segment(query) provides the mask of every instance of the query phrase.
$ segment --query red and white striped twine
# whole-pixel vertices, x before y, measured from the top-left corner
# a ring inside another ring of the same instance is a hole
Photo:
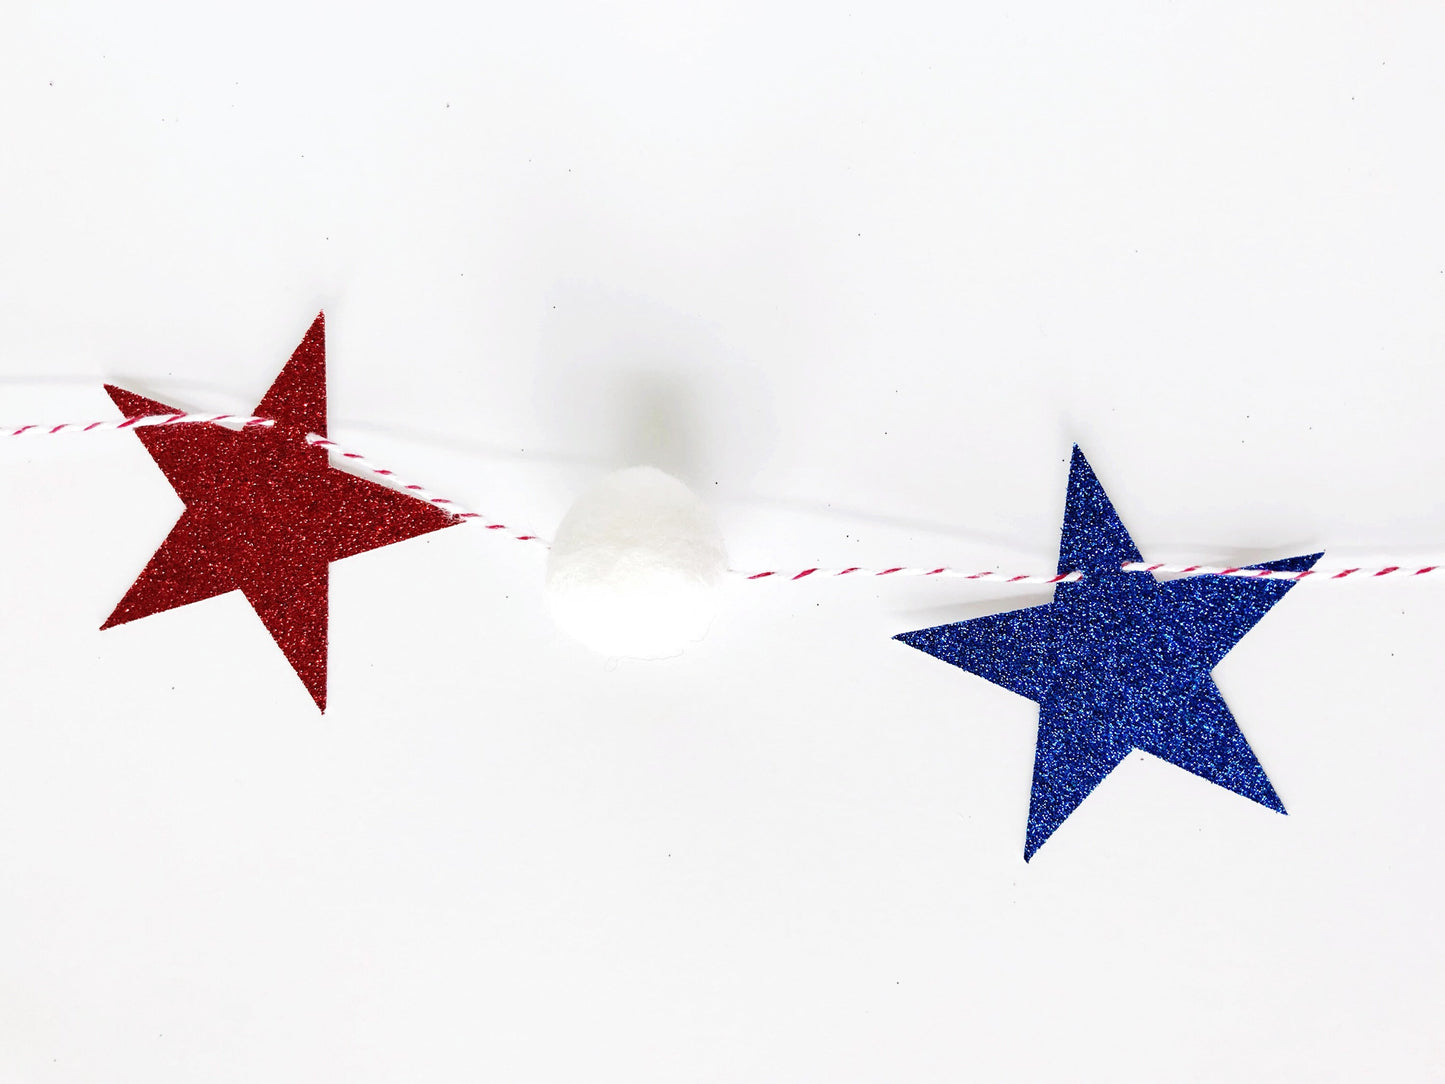
[[[51,426],[29,425],[0,429],[0,437],[30,434],[54,435],[69,432],[109,431],[158,426],[205,423],[218,424],[231,428],[271,427],[275,425],[274,419],[224,414],[174,413],[131,417],[115,420],[84,423],[63,423]]]
[[[841,568],[812,567],[799,570],[730,571],[732,575],[752,582],[770,579],[796,581],[812,578],[934,577],[1015,584],[1054,584],[1076,582],[1085,578],[1084,572],[1074,571],[1056,575],[1018,575],[992,571],[971,571],[943,566],[930,568],[901,566],[871,568],[853,566]],[[1410,567],[1395,565],[1377,568],[1282,570],[1224,566],[1131,562],[1122,564],[1122,571],[1235,577],[1258,580],[1335,582],[1349,579],[1362,580],[1392,577],[1404,579],[1445,575],[1445,565]],[[523,533],[416,484],[406,482],[391,471],[319,434],[307,433],[306,442],[379,479],[391,487],[444,510],[459,519],[478,522],[485,529],[546,547],[551,544],[537,534]],[[215,424],[235,429],[275,426],[275,419],[241,415],[189,413],[170,413],[104,421],[0,428],[0,437],[32,434],[55,435],[63,433],[107,431],[186,424]]]
[[[438,507],[461,520],[478,521],[485,529],[509,535],[515,539],[549,546],[548,542],[538,535],[520,532],[481,513],[468,510],[457,502],[434,493],[422,486],[405,481],[389,470],[319,434],[307,433],[304,438],[309,443],[384,481],[390,487]],[[62,433],[124,430],[148,427],[193,424],[216,424],[235,429],[273,427],[276,419],[225,414],[173,413],[130,417],[118,420],[83,423],[64,423],[52,426],[30,425],[0,429],[0,437],[32,434],[55,435]]]
[[[770,570],[753,572],[741,570],[732,570],[732,575],[751,580],[761,580],[772,578],[787,580],[800,580],[812,577],[839,577],[846,576],[869,577],[936,577],[1024,584],[1051,584],[1075,582],[1084,578],[1083,572],[1074,571],[1054,576],[1016,575],[992,571],[970,571],[945,567],[929,568],[897,566],[879,569],[853,566],[844,568],[808,568],[797,571]]]
[[[1336,581],[1351,578],[1362,580],[1394,575],[1400,578],[1445,575],[1445,565],[1438,566],[1291,570],[1257,569],[1244,567],[1128,562],[1121,565],[1121,570],[1129,572],[1153,572],[1222,576],[1255,580],[1294,581]],[[936,577],[1018,584],[1052,584],[1076,582],[1087,577],[1083,572],[1076,571],[1055,575],[1015,575],[992,571],[972,571],[947,567],[926,568],[898,566],[880,569],[858,567],[755,571],[733,570],[733,575],[750,580],[776,579],[800,580],[812,577],[836,577],[852,575],[860,577]]]
[[[419,485],[403,481],[394,472],[375,463],[358,453],[344,449],[335,442],[316,434],[308,433],[305,438],[309,444],[322,448],[353,466],[384,480],[399,491],[438,507],[459,519],[478,522],[484,529],[508,535],[516,540],[535,543],[549,548],[550,543],[538,535],[527,533],[518,533],[515,529],[477,512],[468,510],[450,498],[438,495]]]
[[[1236,567],[1130,562],[1121,567],[1126,571],[1178,573],[1238,577],[1238,578],[1301,581],[1308,579],[1326,580],[1363,579],[1377,578],[1394,575],[1403,578],[1438,575],[1445,574],[1445,566],[1430,565],[1418,567],[1388,566],[1380,568],[1362,568],[1285,570]]]

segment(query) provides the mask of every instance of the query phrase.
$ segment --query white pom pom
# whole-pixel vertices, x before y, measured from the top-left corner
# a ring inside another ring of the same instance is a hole
[[[717,609],[717,590],[728,565],[721,533],[709,509],[681,482],[656,468],[636,467],[609,474],[576,500],[559,527],[548,560],[546,591],[550,612],[562,630],[591,649],[611,657],[659,658],[677,655],[689,643],[703,638]]]

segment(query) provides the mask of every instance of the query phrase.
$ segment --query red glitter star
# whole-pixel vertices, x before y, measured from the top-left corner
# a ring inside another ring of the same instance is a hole
[[[102,629],[237,590],[243,593],[320,708],[325,710],[328,613],[328,563],[459,523],[458,519],[432,505],[331,467],[325,450],[306,443],[306,433],[326,435],[324,315],[319,315],[254,412],[278,424],[235,431],[207,423],[134,430],[186,506],[184,512]],[[107,384],[109,396],[127,416],[178,413],[173,407]]]

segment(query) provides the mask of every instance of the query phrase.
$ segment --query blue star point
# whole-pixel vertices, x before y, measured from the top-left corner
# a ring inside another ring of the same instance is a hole
[[[1071,463],[1058,572],[1084,571],[1084,580],[1058,584],[1051,603],[901,634],[894,638],[1039,704],[1038,736],[1024,856],[1028,860],[1118,763],[1136,749],[1147,752],[1282,814],[1286,810],[1211,678],[1213,667],[1293,586],[1293,581],[1204,576],[1162,581],[1147,573],[1122,571],[1123,563],[1142,560],[1121,520],[1077,445]],[[1322,554],[1317,553],[1248,567],[1296,571],[1311,568]]]

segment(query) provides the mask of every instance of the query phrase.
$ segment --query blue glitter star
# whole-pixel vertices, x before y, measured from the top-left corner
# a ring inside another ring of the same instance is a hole
[[[1024,856],[1026,862],[1099,783],[1134,749],[1146,751],[1278,812],[1286,812],[1210,676],[1212,669],[1255,623],[1292,588],[1294,582],[1203,576],[1160,582],[1149,573],[1121,571],[1121,564],[1142,558],[1078,446],[1074,447],[1057,572],[1084,571],[1084,580],[1057,585],[1052,603],[898,635],[896,639],[1036,702],[1040,707],[1033,782]],[[1311,568],[1321,553],[1248,567],[1295,571]]]

